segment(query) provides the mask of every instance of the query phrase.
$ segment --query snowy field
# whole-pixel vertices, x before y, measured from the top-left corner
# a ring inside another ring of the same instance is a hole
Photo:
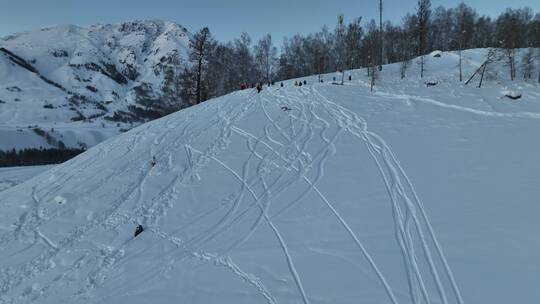
[[[315,77],[307,78],[309,85],[266,88],[260,95],[250,89],[230,94],[143,125],[107,141],[25,183],[0,192],[0,303],[235,303],[442,303],[537,304],[540,294],[537,286],[540,279],[540,220],[540,172],[538,131],[540,127],[540,89],[539,84],[491,79],[480,89],[455,82],[457,56],[445,52],[441,58],[428,59],[428,75],[440,84],[431,88],[415,77],[417,67],[413,64],[407,80],[398,79],[398,65],[385,66],[375,92],[371,93],[363,70],[352,72],[352,80],[343,86],[314,82]],[[466,75],[480,62],[485,50],[468,51]],[[518,90],[524,97],[516,101],[503,97],[505,90]],[[133,239],[134,227],[140,223],[147,229],[139,236]],[[503,67],[494,67],[500,78],[504,73]],[[158,163],[151,165],[153,155]]]
[[[54,165],[47,165],[45,166],[34,166],[14,167],[0,168],[0,192],[9,188],[17,185],[36,176],[45,171],[54,167]]]

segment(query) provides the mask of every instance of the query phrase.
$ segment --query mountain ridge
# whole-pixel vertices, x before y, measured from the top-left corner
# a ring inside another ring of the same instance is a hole
[[[67,126],[74,122],[100,133],[100,128],[125,129],[188,106],[179,96],[177,78],[181,70],[187,63],[190,33],[178,23],[155,20],[131,21],[112,24],[98,24],[85,27],[70,25],[57,26],[10,35],[0,41],[0,74],[3,83],[0,87],[1,112],[0,117],[5,130],[10,125],[17,129],[35,124],[47,130],[62,124]],[[81,137],[81,142],[89,147],[97,142],[87,142]],[[68,146],[77,146],[76,141],[70,140]],[[35,76],[44,82],[39,82]]]

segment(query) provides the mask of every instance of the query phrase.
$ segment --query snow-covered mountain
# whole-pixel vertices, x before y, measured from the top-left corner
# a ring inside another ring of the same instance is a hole
[[[204,303],[460,303],[536,303],[540,297],[539,282],[540,172],[538,131],[540,127],[540,87],[535,82],[507,81],[503,64],[491,66],[482,89],[457,82],[456,53],[444,53],[439,57],[428,57],[429,88],[416,77],[418,67],[412,64],[405,80],[399,78],[399,64],[384,66],[374,93],[370,92],[365,70],[352,71],[352,80],[341,86],[328,83],[334,75],[324,75],[325,83],[316,83],[316,77],[306,77],[307,85],[297,87],[288,82],[256,93],[252,90],[238,91],[150,122],[92,148],[77,157],[19,185],[0,192],[0,303]],[[465,75],[471,75],[487,53],[484,49],[467,51]],[[503,96],[510,90],[519,92],[523,97],[516,101]],[[133,239],[136,224],[143,224],[145,232]]]
[[[87,27],[70,26],[59,26],[13,35],[0,39],[0,136],[4,139],[0,143],[0,149],[31,147],[55,147],[55,143],[31,130],[37,126],[57,140],[61,140],[69,147],[92,146],[116,134],[122,129],[130,128],[132,123],[137,124],[169,113],[183,106],[176,92],[176,76],[185,62],[189,46],[189,34],[186,29],[176,23],[159,21],[135,21],[117,24],[95,25]]]

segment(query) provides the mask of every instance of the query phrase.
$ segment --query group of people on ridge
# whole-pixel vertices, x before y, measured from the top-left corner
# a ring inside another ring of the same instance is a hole
[[[255,88],[259,94],[262,91],[263,87],[263,82],[258,82],[257,84],[253,83],[249,84],[243,83],[240,85],[240,90],[243,90],[251,88]],[[275,85],[275,82],[273,81],[269,82],[267,84],[268,87]],[[281,83],[281,87],[283,87],[283,83]]]
[[[240,84],[240,90],[243,90],[251,88],[255,88],[259,94],[263,89],[263,82],[258,82],[257,84],[253,83],[249,84],[243,83]],[[295,80],[293,84],[295,85],[293,86],[298,86],[307,85],[307,81],[306,80],[300,81],[302,80]],[[274,81],[272,81],[267,83],[268,87],[276,85]],[[281,81],[280,86],[280,87],[284,87],[284,83],[282,82]]]
[[[253,83],[249,84],[243,83],[240,86],[240,90],[243,90],[251,88],[255,88],[259,94],[263,89],[263,82],[259,82],[257,83]],[[303,80],[295,80],[293,83],[294,86],[303,86],[307,85],[307,81],[305,79]],[[275,81],[272,81],[267,83],[268,88],[269,87],[275,85]],[[320,74],[318,81],[321,83],[325,82],[324,81]],[[348,77],[348,81],[352,81],[352,77],[350,74]],[[284,87],[284,83],[282,82],[281,81],[280,86],[280,87]],[[333,77],[333,82],[336,82],[336,77]]]

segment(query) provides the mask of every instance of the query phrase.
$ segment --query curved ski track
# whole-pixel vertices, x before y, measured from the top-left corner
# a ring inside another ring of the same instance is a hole
[[[103,246],[85,252],[62,276],[52,279],[42,288],[20,298],[9,298],[9,292],[40,274],[50,271],[52,259],[86,237],[90,233],[99,227],[114,231],[122,224],[143,223],[152,234],[174,246],[162,259],[167,262],[162,268],[149,270],[147,277],[151,278],[171,270],[175,264],[184,259],[191,258],[226,269],[256,291],[267,303],[276,304],[278,300],[259,278],[242,270],[227,254],[250,239],[261,225],[266,224],[274,234],[303,303],[310,303],[310,296],[304,287],[302,275],[295,266],[294,257],[284,237],[273,220],[300,202],[310,193],[314,193],[335,218],[374,272],[392,304],[399,303],[391,284],[365,246],[335,206],[316,186],[324,176],[325,163],[336,151],[335,142],[343,132],[348,132],[361,140],[378,168],[392,207],[396,241],[400,248],[409,288],[408,295],[412,303],[463,303],[459,289],[424,208],[407,174],[388,145],[381,137],[369,130],[366,121],[354,113],[332,101],[312,86],[295,89],[266,89],[260,94],[240,92],[234,94],[243,95],[246,101],[218,108],[210,125],[219,131],[219,136],[205,150],[199,150],[191,145],[211,128],[196,129],[193,124],[197,114],[212,109],[204,105],[182,122],[169,118],[167,131],[155,136],[148,155],[140,155],[133,160],[144,164],[155,155],[159,156],[156,167],[142,166],[128,186],[120,191],[115,201],[104,211],[86,224],[75,227],[69,235],[55,242],[38,230],[41,225],[73,211],[63,206],[45,207],[40,203],[43,198],[52,196],[63,184],[94,163],[96,158],[78,158],[69,163],[79,169],[56,178],[54,187],[40,189],[40,184],[35,185],[31,194],[33,206],[18,219],[12,232],[0,235],[0,250],[15,242],[23,242],[31,246],[41,242],[47,247],[37,258],[18,266],[0,269],[0,303],[37,302],[40,296],[63,285],[66,280],[83,265],[92,263],[96,265],[87,275],[87,284],[75,292],[72,299],[91,299],[92,292],[107,282],[109,273],[124,260],[127,241],[117,247]],[[183,185],[197,180],[199,170],[210,162],[218,164],[239,182],[239,189],[230,194],[215,208],[200,213],[191,221],[182,225],[176,231],[164,232],[159,227],[159,221],[164,218]],[[227,148],[233,135],[243,139],[250,154],[239,173],[219,159],[220,152]],[[125,150],[119,158],[129,154],[151,137],[147,126],[139,129],[129,141],[119,141],[113,146],[100,145],[95,148],[98,159],[103,159],[113,150]],[[204,250],[205,246],[240,223],[252,212],[258,215],[247,231],[228,246],[211,253]],[[199,220],[224,209],[224,213],[214,225],[189,239],[180,239],[174,235]],[[258,136],[237,126],[237,122],[254,110],[262,111],[267,120],[262,130],[264,135]],[[167,184],[152,199],[144,198],[146,184],[154,178],[154,170],[173,173]],[[296,198],[272,209],[275,197],[295,185],[304,189]],[[179,168],[173,163],[174,153],[185,150],[189,160],[186,167]],[[110,171],[99,184],[103,185],[130,169],[123,168],[118,171]],[[324,144],[317,152],[308,153],[308,146],[318,137]],[[428,289],[427,282],[433,283],[438,291],[435,299]],[[290,107],[291,111],[283,112],[278,109],[282,106]],[[56,167],[50,171],[53,176],[59,171]],[[308,178],[307,172],[314,172],[314,178]],[[419,263],[422,258],[427,268]]]

